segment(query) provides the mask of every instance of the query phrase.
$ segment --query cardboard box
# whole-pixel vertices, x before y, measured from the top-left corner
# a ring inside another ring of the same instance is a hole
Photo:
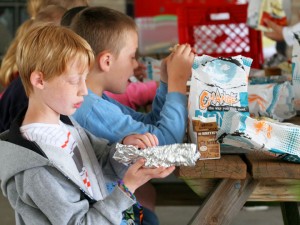
[[[203,131],[197,132],[197,145],[201,155],[200,160],[203,159],[219,159],[220,157],[220,144],[218,143],[216,138],[217,130],[210,130],[208,131]]]
[[[193,131],[197,133],[197,147],[201,155],[200,160],[211,159],[219,159],[221,155],[220,152],[220,145],[217,141],[216,135],[218,130],[218,126],[217,125],[216,120],[217,119],[213,118],[196,117],[192,119],[193,127]]]

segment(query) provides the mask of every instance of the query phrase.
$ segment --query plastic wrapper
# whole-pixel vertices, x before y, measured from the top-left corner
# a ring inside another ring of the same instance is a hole
[[[267,154],[289,161],[300,163],[300,139],[298,138],[300,133],[300,126],[287,123],[273,122],[265,120],[257,120],[238,112],[230,111],[223,116],[223,123],[217,134],[219,142],[224,144],[251,150],[260,150]]]
[[[139,158],[146,158],[145,167],[159,167],[161,166],[165,167],[174,166],[194,166],[196,162],[200,157],[200,153],[196,149],[196,144],[175,144],[171,145],[159,146],[148,148],[141,150],[134,146],[130,145],[123,145],[118,143],[116,147],[116,151],[113,157],[117,161],[126,165],[134,164]]]
[[[257,117],[263,116],[275,119],[281,121],[294,117],[296,114],[296,110],[295,110],[293,101],[294,97],[294,93],[291,85],[288,81],[280,84],[278,83],[261,84],[249,85],[248,88],[248,92],[249,110],[251,114]]]

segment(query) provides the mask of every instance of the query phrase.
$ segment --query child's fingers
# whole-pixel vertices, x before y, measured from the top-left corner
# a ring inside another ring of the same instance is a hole
[[[138,135],[138,137],[135,141],[135,143],[138,147],[143,149],[149,147],[153,147],[157,145],[158,143],[158,141],[155,135],[148,133],[142,135]]]
[[[140,138],[138,138],[134,140],[132,144],[132,145],[136,146],[136,147],[141,149],[145,149],[147,146],[144,141]]]
[[[138,159],[133,165],[131,165],[129,169],[134,172],[136,172],[141,169],[144,165],[145,163],[145,159],[143,158]]]
[[[148,138],[152,136],[150,134],[146,135],[148,134],[145,134],[140,137],[140,141],[143,142],[144,146],[144,148],[150,147],[154,146],[152,144],[152,140],[151,140]]]
[[[273,26],[274,28],[275,22],[274,24],[271,20],[265,19],[264,18],[264,23],[266,23],[268,27],[272,28]]]
[[[182,52],[183,55],[189,55],[192,51],[192,49],[190,45],[189,44],[185,44],[185,47]]]
[[[175,169],[175,166],[173,166],[165,168],[162,172],[158,174],[158,176],[152,178],[164,178],[171,174]]]
[[[182,54],[185,49],[187,45],[188,44],[182,44],[178,46],[175,51],[172,52],[175,53],[170,56],[173,56],[175,54],[175,55],[179,55]]]
[[[266,19],[263,21],[268,25],[266,26],[270,28],[274,31],[273,32],[281,32],[281,26],[270,20]],[[268,32],[271,33],[272,33],[272,32]],[[267,31],[266,33],[268,33]]]
[[[159,141],[156,135],[152,135],[154,136],[156,146],[159,145]]]
[[[157,178],[163,178],[167,176],[174,171],[175,167],[173,166],[169,167],[166,168],[164,167],[152,168],[145,168],[143,172],[144,177],[145,176],[147,176],[150,178],[148,179]]]
[[[158,145],[158,140],[156,136],[156,135],[149,133],[145,133],[145,134],[149,140],[150,141],[150,145],[147,145],[147,147],[153,147]]]
[[[139,139],[142,141],[145,146],[144,148],[151,147],[152,147],[152,144],[150,139],[149,139],[151,136],[151,134],[147,133],[143,135],[141,135]]]

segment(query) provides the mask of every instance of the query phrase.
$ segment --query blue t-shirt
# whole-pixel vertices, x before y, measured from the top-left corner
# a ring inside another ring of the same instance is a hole
[[[77,110],[73,116],[76,121],[83,127],[96,136],[107,139],[111,143],[118,142],[128,135],[137,133],[142,134],[148,132],[156,135],[159,141],[159,145],[182,143],[185,134],[187,121],[187,96],[178,92],[167,93],[167,86],[165,83],[161,82],[152,105],[152,111],[147,114],[141,113],[134,110],[121,104],[105,95],[104,93],[102,97],[95,94],[90,90],[88,92],[81,107]]]

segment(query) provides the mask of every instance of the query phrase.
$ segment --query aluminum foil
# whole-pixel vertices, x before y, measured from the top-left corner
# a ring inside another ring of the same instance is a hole
[[[130,165],[137,161],[141,157],[146,159],[145,167],[157,167],[164,166],[162,167],[177,166],[194,166],[196,162],[200,157],[200,153],[197,149],[195,144],[176,144],[161,146],[152,147],[144,149],[139,149],[134,146],[130,145],[123,145],[118,143],[116,147],[116,151],[113,157],[116,160],[126,165]]]

